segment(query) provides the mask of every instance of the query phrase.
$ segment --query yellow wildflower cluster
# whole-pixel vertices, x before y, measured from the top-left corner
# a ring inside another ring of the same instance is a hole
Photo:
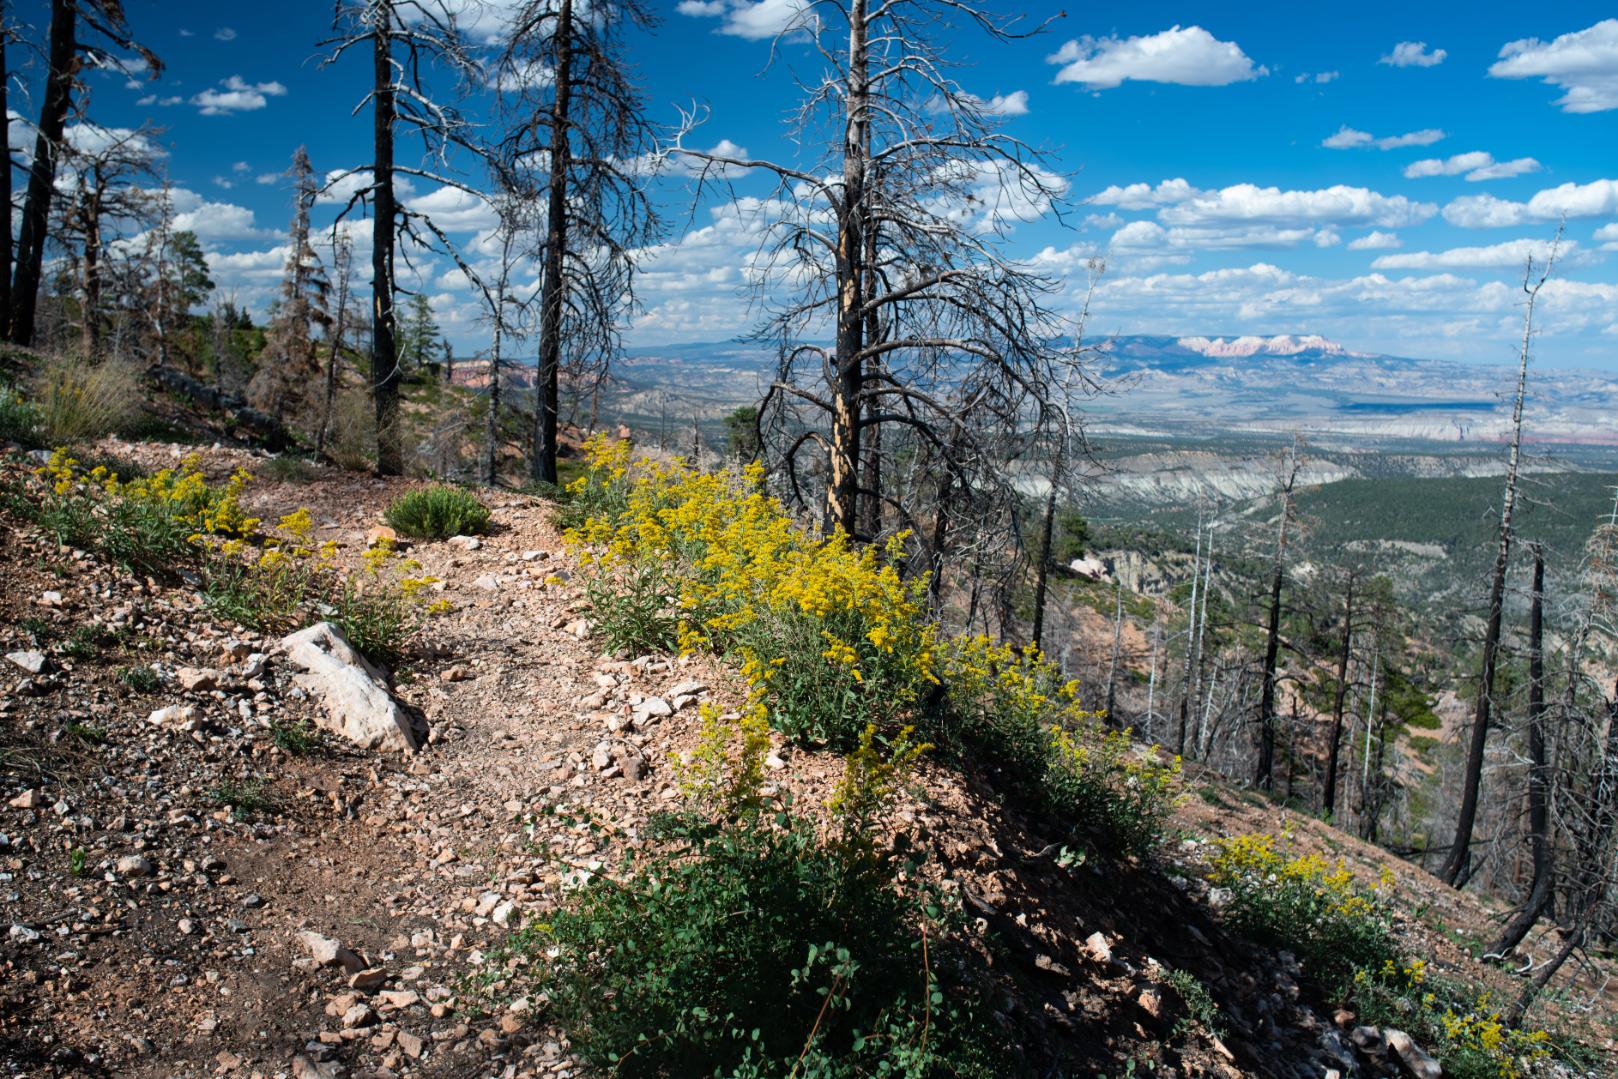
[[[634,456],[627,444],[597,437],[586,444],[590,467],[568,490],[580,519],[567,538],[582,562],[595,568],[585,592],[609,641],[649,643],[673,636],[684,651],[707,649],[739,658],[751,692],[751,709],[790,737],[859,753],[879,733],[894,734],[905,720],[922,719],[949,749],[978,759],[1065,821],[1104,828],[1129,849],[1144,849],[1156,842],[1175,796],[1179,763],[1135,754],[1126,731],[1105,731],[1079,701],[1077,683],[1066,680],[1036,649],[1020,650],[979,635],[945,639],[927,615],[925,577],[906,579],[899,573],[906,536],[858,549],[839,531],[826,536],[798,525],[765,490],[759,466],[714,473]],[[941,684],[944,704],[918,716],[923,692]],[[677,630],[660,633],[659,619],[676,619]]]
[[[770,728],[759,693],[755,692],[741,713],[726,713],[711,702],[704,702],[699,709],[701,723],[698,746],[689,757],[677,766],[682,792],[720,818],[733,819],[760,806],[767,757],[770,749]]]
[[[567,536],[581,560],[625,588],[646,579],[648,566],[668,585],[682,650],[705,648],[743,658],[753,687],[768,690],[775,724],[796,737],[851,747],[866,722],[889,725],[915,704],[921,687],[936,680],[935,631],[925,617],[925,579],[902,580],[896,564],[905,538],[897,537],[885,547],[856,549],[841,532],[825,537],[796,526],[781,504],[762,491],[762,472],[755,466],[737,471],[703,472],[685,465],[633,457],[626,444],[598,437],[585,445],[592,467],[569,488],[589,516]]]
[[[188,564],[200,569],[209,601],[229,617],[266,629],[287,629],[315,614],[336,619],[360,649],[374,656],[387,655],[419,625],[420,618],[448,606],[423,595],[438,581],[387,544],[365,554],[363,579],[356,581],[336,571],[337,542],[316,540],[312,515],[306,507],[282,515],[270,529],[244,509],[241,501],[252,476],[239,468],[221,483],[209,483],[197,455],[149,476],[125,480],[105,467],[88,468],[60,450],[36,474],[48,487],[40,517],[65,540],[94,548],[134,568],[167,572]]]

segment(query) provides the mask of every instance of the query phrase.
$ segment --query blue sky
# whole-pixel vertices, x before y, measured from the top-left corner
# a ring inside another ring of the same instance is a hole
[[[963,87],[1003,103],[1011,131],[1049,152],[1048,163],[1071,187],[1064,223],[1049,215],[1015,225],[1010,249],[1082,288],[1086,258],[1105,254],[1109,266],[1093,306],[1092,333],[1238,334],[1319,333],[1360,349],[1496,363],[1512,358],[1523,254],[1543,247],[1567,212],[1567,253],[1545,299],[1538,357],[1546,364],[1618,369],[1618,29],[1609,5],[1565,2],[1542,7],[1514,4],[1138,4],[1109,12],[1076,10],[1033,39],[997,45],[972,32],[951,40]],[[91,113],[106,126],[160,125],[183,222],[202,236],[220,285],[261,310],[279,279],[290,197],[282,173],[295,146],[306,145],[320,173],[364,162],[370,119],[348,115],[363,93],[369,66],[359,55],[323,69],[317,43],[329,34],[329,3],[235,4],[127,0],[132,27],[168,65],[158,81],[94,74]],[[656,35],[631,40],[655,119],[671,123],[694,101],[711,110],[697,142],[742,146],[756,156],[790,156],[780,119],[794,101],[787,65],[809,64],[808,50],[789,44],[768,72],[769,34],[803,0],[688,0],[665,4]],[[682,182],[661,183],[672,234],[648,259],[632,343],[728,339],[752,324],[743,282],[762,224],[719,204],[693,205]],[[420,282],[457,346],[474,351],[484,339],[471,293],[446,261],[424,260]],[[476,257],[491,215],[468,201],[419,183],[414,193]],[[477,16],[473,32],[492,41],[504,0]],[[13,17],[44,22],[37,0]],[[740,178],[739,189],[763,191],[762,178]],[[480,117],[487,102],[474,97],[465,108]]]

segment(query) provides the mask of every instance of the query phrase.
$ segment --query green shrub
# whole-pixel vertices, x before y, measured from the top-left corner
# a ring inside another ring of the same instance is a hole
[[[59,446],[96,439],[128,430],[140,415],[142,398],[138,370],[131,364],[110,360],[94,362],[75,356],[61,356],[50,359],[35,377],[32,396],[39,419],[39,430],[46,443]]]
[[[469,535],[485,532],[490,520],[490,512],[475,496],[458,488],[439,485],[409,491],[393,501],[384,514],[385,522],[402,535],[416,538],[438,540],[457,535]]]
[[[608,651],[616,655],[638,655],[672,650],[678,642],[679,620],[676,613],[675,583],[660,561],[653,559],[637,559],[588,576],[585,581],[585,593],[596,627],[603,637]]]
[[[1378,971],[1399,957],[1388,911],[1381,894],[1364,889],[1341,863],[1332,863],[1319,854],[1292,855],[1285,835],[1280,842],[1265,832],[1219,840],[1209,879],[1231,893],[1225,912],[1234,926],[1252,939],[1292,950],[1309,974],[1331,993],[1345,994],[1362,968]],[[1391,883],[1391,876],[1380,882],[1383,889]]]
[[[968,952],[952,943],[943,900],[918,882],[913,867],[875,842],[895,784],[919,749],[903,739],[883,755],[868,732],[849,764],[826,835],[783,803],[771,814],[759,788],[769,731],[757,709],[731,727],[708,710],[702,755],[725,762],[714,773],[699,766],[688,788],[710,812],[692,811],[662,822],[662,845],[618,880],[595,877],[549,922],[530,924],[513,937],[510,950],[534,963],[535,985],[582,1060],[624,1078],[680,1075],[733,1077],[989,1076],[1003,1073],[983,1002],[966,969]]]
[[[133,691],[143,693],[152,693],[161,686],[161,679],[157,672],[146,666],[133,665],[120,668],[116,674],[118,681]]]
[[[38,410],[11,387],[0,386],[0,443],[13,442],[30,448],[39,444],[41,421]]]
[[[211,790],[210,795],[215,804],[230,809],[232,816],[239,821],[248,821],[270,813],[276,808],[276,804],[262,780],[248,779],[244,780],[224,780]]]
[[[306,755],[319,747],[321,739],[320,732],[309,724],[307,720],[301,718],[291,721],[279,719],[272,721],[270,728],[271,741],[276,747],[289,754],[296,756]]]
[[[259,474],[269,481],[298,485],[308,484],[319,478],[320,470],[314,465],[303,458],[290,455],[282,455],[267,458],[256,467]]]

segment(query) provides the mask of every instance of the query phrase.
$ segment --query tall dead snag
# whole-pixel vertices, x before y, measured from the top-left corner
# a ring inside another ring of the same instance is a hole
[[[311,242],[309,216],[318,189],[305,147],[296,149],[290,171],[294,190],[294,212],[289,235],[289,252],[284,272],[279,305],[270,327],[265,360],[248,387],[250,403],[282,421],[289,408],[301,412],[320,373],[316,336],[317,329],[330,333],[331,317],[327,310],[330,286],[324,268]]]
[[[1043,214],[1066,193],[1065,181],[1040,166],[1038,154],[1004,130],[1000,116],[951,77],[959,23],[998,43],[1039,32],[970,4],[943,0],[851,0],[846,4],[803,4],[777,38],[777,44],[807,40],[822,68],[797,82],[803,94],[795,115],[797,158],[775,161],[688,146],[700,118],[688,114],[673,151],[698,164],[699,185],[756,169],[774,181],[768,198],[736,200],[737,210],[759,209],[765,236],[752,268],[769,314],[757,334],[780,345],[779,373],[762,404],[769,462],[789,500],[802,504],[819,497],[826,525],[861,539],[862,501],[880,498],[893,512],[895,526],[969,545],[982,535],[971,522],[994,519],[1004,536],[1012,530],[1005,452],[1027,449],[1028,418],[1056,381],[1060,325],[1045,305],[1059,286],[1003,252],[1001,241],[1014,222]],[[864,489],[860,475],[884,475],[899,458],[910,461],[922,481],[894,491]],[[874,469],[865,453],[868,437],[879,440],[890,467]]]
[[[1472,726],[1463,778],[1462,796],[1453,844],[1437,875],[1445,883],[1458,887],[1469,874],[1472,836],[1477,816],[1484,759],[1492,713],[1493,697],[1502,627],[1503,599],[1513,537],[1512,525],[1517,496],[1522,437],[1522,422],[1533,333],[1533,319],[1537,298],[1553,270],[1562,231],[1560,227],[1537,277],[1535,259],[1530,255],[1525,265],[1523,287],[1526,298],[1504,492],[1487,611],[1479,680],[1475,700]]]
[[[1550,903],[1553,882],[1552,851],[1549,832],[1549,767],[1547,755],[1544,647],[1544,551],[1538,543],[1530,547],[1534,563],[1530,616],[1528,731],[1529,765],[1528,789],[1529,833],[1533,875],[1529,895],[1515,916],[1502,932],[1491,952],[1504,955],[1520,943]]]
[[[540,283],[535,429],[530,467],[533,478],[555,484],[562,373],[605,370],[620,346],[620,327],[634,304],[634,250],[655,240],[660,226],[644,187],[655,136],[625,54],[624,34],[656,24],[651,8],[637,0],[575,5],[574,0],[525,0],[512,17],[498,80],[510,126],[500,148],[501,167],[518,175],[522,187],[542,193],[544,210],[538,220]]]
[[[1259,789],[1268,790],[1272,786],[1276,736],[1276,719],[1275,704],[1280,627],[1281,605],[1289,527],[1293,516],[1293,495],[1301,460],[1299,439],[1295,434],[1285,467],[1285,477],[1280,486],[1281,510],[1269,593],[1263,677],[1259,711],[1259,741],[1254,783]]]
[[[333,64],[351,51],[369,51],[372,67],[371,89],[354,111],[372,108],[373,132],[371,164],[328,177],[327,189],[360,173],[366,176],[337,217],[340,222],[357,206],[369,206],[374,220],[372,249],[371,380],[375,412],[378,473],[386,475],[402,472],[403,454],[399,415],[401,374],[396,333],[396,256],[412,247],[444,249],[476,286],[481,281],[427,215],[399,203],[395,178],[404,174],[483,197],[450,175],[450,157],[456,149],[480,156],[483,150],[472,141],[471,125],[454,106],[434,97],[426,81],[433,72],[455,80],[458,97],[484,74],[458,26],[456,0],[336,0],[333,25],[339,36],[322,43],[329,50],[322,65]],[[400,165],[395,158],[395,135],[400,131],[421,138],[424,167]]]
[[[80,302],[80,345],[87,358],[99,358],[102,352],[102,332],[105,319],[103,296],[107,273],[104,260],[115,251],[120,227],[124,228],[126,237],[151,216],[152,198],[136,186],[139,181],[157,177],[158,155],[149,130],[111,130],[89,126],[81,145],[65,144],[60,148],[53,238],[66,250],[77,279]]]
[[[336,398],[338,367],[341,351],[345,344],[349,322],[352,268],[352,244],[345,232],[333,237],[331,279],[335,290],[327,336],[321,414],[316,439],[316,454],[324,459],[330,433]]]
[[[47,66],[37,134],[21,216],[14,275],[11,284],[7,334],[13,343],[25,346],[33,344],[37,303],[53,200],[56,194],[56,171],[64,146],[64,135],[80,73],[85,64],[119,66],[107,49],[137,52],[151,78],[161,73],[161,60],[131,39],[121,0],[52,0],[46,55]]]
[[[488,316],[491,327],[491,346],[488,373],[488,408],[484,449],[483,478],[486,485],[494,486],[498,479],[498,465],[501,430],[500,420],[502,381],[503,349],[505,341],[520,334],[522,307],[511,294],[510,277],[516,254],[516,245],[524,224],[525,203],[511,192],[503,192],[496,200],[498,223],[493,242],[498,248],[498,271],[493,286]]]
[[[1345,709],[1348,688],[1348,672],[1351,658],[1355,625],[1355,589],[1358,572],[1356,568],[1350,568],[1345,578],[1340,643],[1334,690],[1332,719],[1327,748],[1325,777],[1323,783],[1321,805],[1322,813],[1329,819],[1335,815],[1339,768]]]
[[[0,118],[5,118],[0,138],[3,143],[3,157],[0,161],[0,207],[6,208],[0,219],[0,337],[6,336],[9,328],[11,311],[11,279],[13,256],[12,192],[13,185],[9,113],[9,69],[6,58],[12,36],[4,0],[0,0]]]

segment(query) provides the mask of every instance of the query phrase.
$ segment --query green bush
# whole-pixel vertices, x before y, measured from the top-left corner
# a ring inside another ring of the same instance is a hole
[[[41,420],[37,409],[12,388],[0,385],[0,443],[12,442],[28,447],[37,446],[40,435]]]
[[[410,491],[395,499],[383,515],[386,523],[402,535],[423,539],[438,540],[457,535],[469,535],[485,532],[490,520],[490,511],[475,496],[458,488],[439,485]]]
[[[639,655],[673,650],[678,641],[679,620],[675,612],[675,585],[661,563],[651,559],[638,560],[586,577],[585,592],[596,627],[603,637],[608,651],[616,655]]]
[[[708,710],[696,776],[723,775],[717,786],[700,779],[687,785],[710,809],[664,820],[661,846],[619,880],[593,878],[551,921],[527,926],[511,940],[512,953],[531,959],[551,1014],[584,1062],[620,1077],[680,1075],[729,1077],[986,1076],[1004,1074],[981,997],[966,973],[967,952],[952,943],[942,898],[918,883],[914,868],[874,839],[895,784],[919,749],[903,738],[884,756],[867,733],[832,806],[834,819],[826,834],[782,803],[771,813],[759,791],[769,730],[757,709],[732,727]],[[703,759],[723,761],[716,772],[703,772]]]

